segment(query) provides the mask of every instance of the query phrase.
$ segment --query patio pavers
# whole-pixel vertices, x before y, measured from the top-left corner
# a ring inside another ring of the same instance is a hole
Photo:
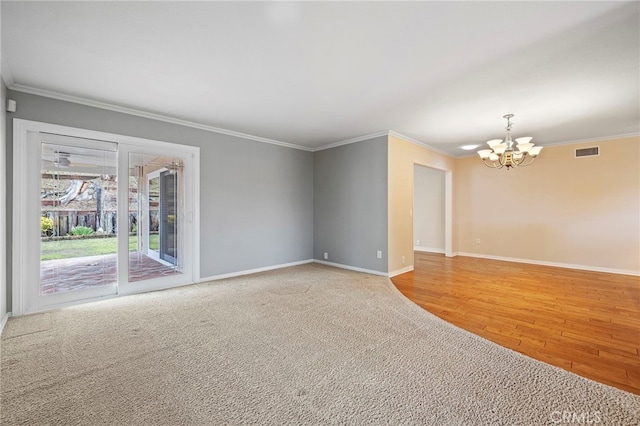
[[[45,261],[41,261],[41,295],[48,295],[112,284],[117,281],[117,254],[71,258]],[[131,252],[129,256],[129,281],[134,282],[181,273],[174,268],[163,264],[139,252]]]

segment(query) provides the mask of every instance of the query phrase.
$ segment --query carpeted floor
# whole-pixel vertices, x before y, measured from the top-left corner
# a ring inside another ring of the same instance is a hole
[[[640,418],[640,398],[522,356],[448,324],[406,300],[385,278],[311,264],[259,274],[105,301],[9,320],[2,335],[0,421],[2,425],[26,424],[145,425],[302,424],[510,425],[567,424],[637,425]]]

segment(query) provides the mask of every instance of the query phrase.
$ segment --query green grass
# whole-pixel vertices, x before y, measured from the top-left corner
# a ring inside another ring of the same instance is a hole
[[[156,251],[159,251],[159,235],[157,234],[153,234],[149,236],[149,249]]]
[[[117,249],[117,238],[113,237],[106,237],[104,238],[78,239],[51,241],[45,241],[41,242],[41,261],[100,255],[115,254]],[[129,252],[137,250],[137,236],[129,236]],[[151,248],[159,246],[159,238],[157,234],[151,235],[149,243]]]

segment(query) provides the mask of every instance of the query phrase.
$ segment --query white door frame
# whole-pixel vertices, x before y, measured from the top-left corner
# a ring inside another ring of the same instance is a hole
[[[453,218],[452,220],[453,212],[453,180],[452,171],[448,169],[436,167],[418,162],[414,162],[414,166],[420,166],[441,171],[445,173],[444,196],[445,196],[444,205],[445,210],[444,214],[445,242],[444,253],[446,257],[453,257]],[[413,241],[415,241],[415,237],[413,234],[414,230],[412,224],[412,249],[413,247]],[[413,177],[413,195],[415,192],[415,174]],[[414,210],[415,212],[415,206],[413,206]]]
[[[160,256],[160,251],[150,250],[149,245],[149,232],[150,224],[147,219],[145,229],[143,229],[144,235],[142,236],[145,246],[145,254],[149,257],[160,263],[164,264],[168,266],[173,266],[164,260]],[[169,169],[162,168],[147,174],[145,179],[146,183],[146,196],[144,202],[144,206],[145,216],[142,220],[146,219],[150,211],[150,196],[149,198],[150,190],[150,180],[155,179],[155,178],[160,179],[161,173]]]
[[[181,274],[174,274],[153,280],[138,281],[131,283],[128,279],[128,268],[118,268],[118,295],[131,294],[168,288],[199,281],[199,235],[194,226],[188,226],[200,223],[195,218],[196,208],[187,206],[183,220],[179,221],[180,231],[179,244],[183,259],[188,260],[182,266]],[[184,199],[196,203],[198,199],[196,190],[199,172],[194,165],[200,162],[192,150],[182,148],[193,148],[180,145],[164,143],[163,147],[159,146],[160,142],[155,142],[150,147],[139,144],[119,143],[119,170],[129,170],[129,154],[144,154],[180,157],[184,164],[181,175],[184,181]],[[118,229],[128,229],[129,223],[129,207],[127,203],[118,203]],[[124,265],[128,264],[128,241],[124,238],[118,240],[118,265]],[[118,199],[128,199],[128,188],[123,185],[118,185]],[[194,276],[190,282],[184,283],[184,277]],[[197,241],[197,247],[193,246]],[[194,275],[198,270],[198,276]],[[196,269],[196,259],[198,264]]]
[[[189,271],[188,282],[176,282],[157,280],[148,280],[135,287],[126,285],[128,281],[120,281],[128,275],[127,268],[119,268],[118,276],[119,286],[117,295],[136,293],[198,282],[200,278],[199,234],[196,228],[199,223],[199,148],[129,136],[20,119],[13,119],[13,200],[12,277],[12,315],[17,316],[58,307],[88,302],[114,296],[99,297],[44,307],[33,304],[29,299],[27,284],[29,279],[33,279],[35,266],[28,261],[28,251],[33,249],[34,242],[40,239],[39,229],[28,221],[25,213],[31,208],[29,188],[33,187],[33,180],[40,176],[33,173],[36,162],[39,171],[40,159],[28,157],[28,143],[35,143],[29,140],[29,132],[43,132],[116,143],[118,147],[119,174],[128,175],[128,152],[151,151],[163,153],[170,152],[178,152],[189,157],[189,169],[185,164],[185,192],[191,203],[188,209],[186,221],[193,225],[191,235],[186,244],[187,248],[185,259],[189,261]],[[126,229],[128,225],[128,202],[119,203],[118,229]],[[121,261],[121,256],[128,256],[128,247],[127,238],[118,238],[119,265],[127,265]],[[119,185],[119,200],[128,200],[128,185]]]

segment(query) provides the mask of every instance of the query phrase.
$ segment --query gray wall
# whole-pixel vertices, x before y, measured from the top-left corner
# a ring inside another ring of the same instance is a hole
[[[201,278],[304,260],[313,259],[313,153],[245,139],[111,111],[9,90],[9,96],[17,101],[17,112],[7,118],[19,118],[139,137],[200,147],[201,170],[200,179],[200,198]],[[8,148],[7,157],[12,159],[12,122],[8,119],[7,128]],[[8,199],[11,200],[12,168],[9,161],[7,171],[9,176]],[[11,235],[9,225],[8,240],[10,245]],[[8,288],[8,301],[12,297]]]
[[[352,266],[387,273],[388,269],[388,227],[387,190],[388,138],[386,136],[360,142],[315,152],[314,157],[314,258],[322,261],[325,251],[329,254],[329,262]],[[377,250],[383,251],[382,259],[376,259]]]

